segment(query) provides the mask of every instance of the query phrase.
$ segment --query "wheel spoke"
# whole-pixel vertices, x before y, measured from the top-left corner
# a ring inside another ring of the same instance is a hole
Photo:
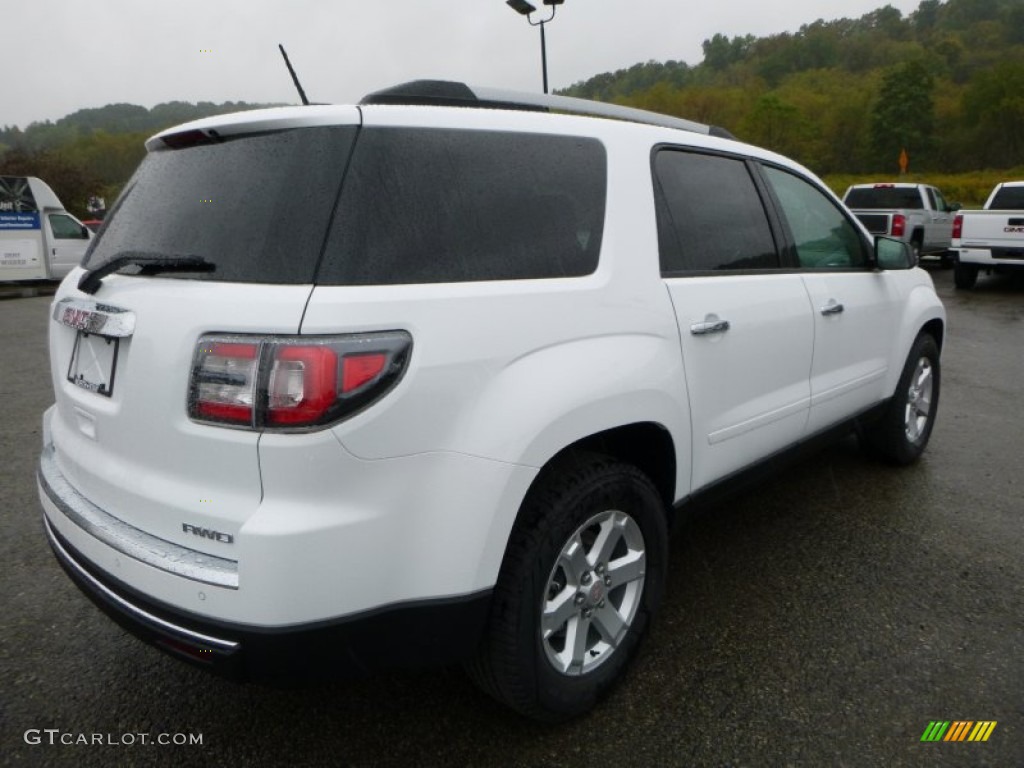
[[[606,520],[602,521],[598,534],[589,553],[588,561],[593,565],[599,562],[607,562],[611,553],[621,536],[621,527],[618,522],[616,513],[612,513]]]
[[[542,632],[545,639],[562,628],[578,609],[574,603],[575,593],[572,588],[566,588],[552,600],[546,602],[542,618]]]
[[[644,577],[646,558],[642,551],[631,551],[625,556],[609,563],[608,572],[611,582],[608,589],[612,589]]]
[[[565,649],[572,652],[567,664],[567,671],[581,671],[586,660],[587,642],[591,620],[583,616],[578,616],[570,620],[567,627]]]
[[[930,365],[923,359],[919,364],[916,379],[916,388],[918,391],[923,390],[926,386],[930,387],[932,373]]]
[[[559,560],[567,572],[568,585],[576,585],[582,574],[590,569],[584,546],[578,532],[577,532],[562,551]]]
[[[918,400],[916,406],[916,410],[919,415],[923,417],[927,417],[931,410],[931,402],[930,395],[923,395]]]
[[[602,607],[596,609],[592,617],[594,624],[602,636],[609,645],[616,647],[628,628],[622,617],[611,603],[607,603]]]

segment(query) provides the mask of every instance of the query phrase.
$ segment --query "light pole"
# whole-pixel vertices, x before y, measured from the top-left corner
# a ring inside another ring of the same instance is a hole
[[[551,7],[551,14],[548,18],[535,22],[529,17],[538,10],[534,5],[526,0],[506,0],[508,6],[527,18],[528,23],[532,26],[540,26],[542,60],[543,92],[548,94],[548,86],[545,29],[545,25],[555,17],[557,6],[563,4],[565,0],[543,0],[543,4]]]

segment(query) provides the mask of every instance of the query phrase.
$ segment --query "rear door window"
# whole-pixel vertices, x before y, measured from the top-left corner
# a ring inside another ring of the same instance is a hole
[[[659,246],[662,275],[669,276],[691,273],[780,268],[780,261],[762,200],[744,160],[732,157],[663,149],[655,157],[654,170],[658,192],[657,209]]]
[[[604,146],[595,139],[554,135],[418,128],[365,127],[359,136],[317,282],[329,285],[379,285],[573,277],[591,274],[598,265],[605,209],[606,163]]]

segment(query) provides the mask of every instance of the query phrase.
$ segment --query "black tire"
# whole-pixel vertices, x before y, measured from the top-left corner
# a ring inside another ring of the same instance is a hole
[[[913,260],[913,265],[916,266],[920,265],[922,250],[922,239],[920,239],[916,236],[909,242]]]
[[[947,250],[942,252],[940,259],[940,266],[944,269],[952,268],[956,262],[956,251]]]
[[[585,454],[547,468],[526,497],[514,527],[494,592],[488,626],[477,657],[466,666],[471,677],[490,695],[528,717],[547,722],[559,722],[587,713],[611,687],[635,653],[663,594],[667,559],[667,530],[664,503],[650,480],[636,468],[596,454]],[[635,524],[635,528],[623,518],[612,517],[608,529],[622,538],[607,551],[610,567],[603,571],[592,561],[583,575],[563,566],[571,561],[564,554],[573,542],[589,557],[602,548],[587,539],[595,528],[582,529],[586,522],[621,513]],[[564,623],[563,655],[583,660],[578,668],[557,669],[559,632],[542,635],[542,613],[560,603],[573,616]],[[611,578],[626,579],[626,562],[637,559],[636,534],[640,533],[645,566],[641,574],[620,585]],[[613,644],[608,642],[609,608],[621,619],[620,610],[633,613]],[[570,631],[585,626],[579,647],[570,648]]]
[[[979,269],[978,264],[966,264],[957,262],[954,267],[954,283],[957,289],[970,289],[974,287],[977,281]]]
[[[894,393],[881,417],[861,430],[862,443],[871,455],[896,465],[906,465],[917,461],[926,447],[932,431],[939,402],[941,375],[939,352],[935,339],[930,334],[922,334],[915,340]]]

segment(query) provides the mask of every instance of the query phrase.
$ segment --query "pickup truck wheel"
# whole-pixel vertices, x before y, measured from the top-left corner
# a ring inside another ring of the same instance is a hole
[[[957,262],[954,267],[954,283],[957,289],[969,289],[974,287],[977,281],[979,269],[977,264],[966,264]]]
[[[542,477],[526,498],[514,527],[494,592],[489,625],[477,657],[466,668],[472,678],[488,693],[526,716],[548,722],[558,722],[586,713],[618,678],[636,650],[659,603],[664,586],[667,551],[666,519],[663,501],[649,479],[636,468],[607,458],[588,455],[585,459],[562,464]]]
[[[916,340],[908,357],[896,389],[881,418],[861,431],[862,443],[868,452],[891,463],[903,465],[912,463],[918,459],[926,447],[933,427],[939,399],[940,385],[940,364],[938,347],[932,335],[922,334]]]
[[[913,259],[913,262],[915,266],[919,264],[921,259],[922,245],[922,240],[916,239],[911,240],[909,244]]]

